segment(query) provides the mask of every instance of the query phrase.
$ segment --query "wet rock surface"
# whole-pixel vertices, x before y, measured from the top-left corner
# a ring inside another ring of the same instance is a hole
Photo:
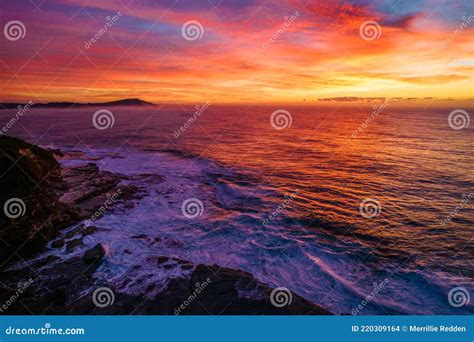
[[[5,307],[0,305],[0,314],[155,314],[178,315],[197,314],[284,314],[331,314],[324,309],[291,292],[289,303],[278,308],[271,302],[273,288],[256,280],[250,273],[213,265],[194,264],[189,261],[162,255],[150,255],[143,264],[133,266],[124,273],[113,275],[114,281],[109,282],[98,276],[105,264],[114,263],[105,246],[94,241],[93,234],[109,232],[108,228],[94,226],[90,218],[114,195],[114,205],[106,209],[113,211],[118,203],[122,210],[133,208],[133,201],[141,198],[145,190],[127,184],[127,176],[102,171],[93,163],[62,169],[53,155],[63,158],[64,154],[58,150],[53,153],[18,139],[0,136],[0,187],[5,190],[0,194],[1,205],[14,196],[20,198],[25,202],[26,210],[23,216],[13,219],[2,214],[0,222],[0,303],[10,303]],[[162,243],[165,248],[182,247],[181,243],[165,236],[152,237],[138,233],[129,237],[151,246]],[[100,288],[108,288],[113,295],[108,306],[99,306],[94,299],[94,291]],[[19,284],[24,283],[26,278],[32,281],[17,297]],[[143,174],[143,178],[151,177],[160,181],[160,176]],[[163,275],[160,281],[155,281],[156,274]],[[85,220],[90,220],[89,224],[80,224]]]
[[[1,210],[0,215],[0,269],[11,261],[29,257],[40,250],[50,240],[55,236],[58,230],[74,223],[78,218],[77,212],[66,204],[60,202],[58,189],[66,187],[61,175],[61,169],[59,164],[55,159],[52,153],[19,139],[4,136],[0,136],[0,189],[0,206],[4,209],[8,200],[12,200],[20,204],[18,217],[7,216],[7,210]]]
[[[286,304],[279,307],[272,304],[272,288],[265,284],[258,282],[251,274],[238,270],[223,268],[216,265],[191,265],[188,261],[164,257],[156,257],[157,267],[162,263],[174,267],[191,267],[190,276],[170,280],[165,288],[157,294],[150,296],[154,291],[153,284],[148,287],[143,295],[132,295],[121,292],[119,287],[95,280],[94,274],[100,266],[99,258],[92,258],[93,262],[87,261],[83,258],[77,257],[63,262],[52,258],[47,265],[43,266],[44,272],[35,278],[32,286],[23,294],[18,302],[14,302],[8,309],[9,314],[128,314],[189,315],[326,315],[331,313],[291,292]],[[104,307],[97,306],[94,301],[94,289],[107,288],[114,294],[109,299],[110,303]],[[18,280],[26,275],[13,272],[7,275],[12,279]],[[54,266],[54,273],[46,272]]]
[[[59,152],[48,151],[19,139],[0,135],[0,187],[2,191],[0,195],[0,203],[2,207],[11,199],[20,199],[24,204],[23,215],[13,218],[6,215],[5,210],[0,211],[0,270],[15,260],[28,258],[42,250],[49,241],[53,240],[61,229],[68,227],[79,221],[92,217],[106,203],[112,199],[118,202],[126,201],[132,198],[139,198],[138,188],[120,183],[127,177],[107,172],[100,171],[95,164],[91,164],[63,169],[53,156]],[[70,249],[76,247],[69,245]]]
[[[102,258],[105,254],[105,250],[103,248],[99,243],[92,248],[85,252],[82,258],[83,262],[86,264],[98,263]]]

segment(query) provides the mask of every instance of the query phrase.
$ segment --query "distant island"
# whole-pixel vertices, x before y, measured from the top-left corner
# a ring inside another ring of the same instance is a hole
[[[144,101],[140,99],[122,99],[122,100],[100,103],[87,103],[65,102],[58,102],[40,103],[36,103],[32,106],[35,108],[68,108],[91,107],[98,106],[102,107],[123,106],[156,106],[156,104]],[[20,106],[24,106],[26,103],[0,103],[0,109],[15,109]]]

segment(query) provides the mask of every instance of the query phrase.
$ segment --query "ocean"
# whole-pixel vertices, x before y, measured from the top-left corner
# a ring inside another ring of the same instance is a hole
[[[129,271],[136,265],[146,264],[148,257],[154,255],[175,257],[196,263],[215,264],[252,273],[257,279],[274,287],[285,287],[336,314],[473,314],[474,307],[471,303],[459,308],[450,304],[448,292],[460,286],[474,294],[474,251],[472,244],[474,221],[474,127],[452,129],[447,118],[452,108],[399,108],[390,104],[382,108],[347,106],[228,106],[208,104],[199,106],[123,107],[107,108],[113,116],[106,129],[92,118],[98,108],[57,109],[30,109],[11,125],[6,134],[23,138],[32,143],[66,152],[60,160],[64,167],[94,162],[102,169],[129,176],[127,183],[147,187],[147,194],[125,209],[104,211],[93,225],[108,229],[97,231],[89,240],[89,248],[98,242],[107,247],[106,261],[95,274],[126,293],[147,296],[148,284],[161,284],[156,291],[165,288],[169,278],[179,277],[179,270],[135,274]],[[16,110],[1,110],[0,119],[3,124],[15,116]],[[78,254],[53,249],[45,253],[56,253],[65,258]],[[278,109],[277,118],[271,116]]]

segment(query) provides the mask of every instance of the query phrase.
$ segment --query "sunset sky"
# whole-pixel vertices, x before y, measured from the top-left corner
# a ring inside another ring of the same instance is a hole
[[[473,0],[433,1],[367,0],[363,1],[257,0],[224,1],[220,0],[100,0],[2,0],[0,16],[3,34],[0,38],[1,102],[37,102],[58,101],[97,102],[135,97],[158,103],[201,103],[210,100],[214,103],[309,103],[353,100],[360,98],[430,98],[466,100],[474,96],[474,4]],[[26,35],[18,40],[7,39],[6,24],[14,20],[20,21],[25,27]],[[189,21],[198,22],[203,30],[195,37],[185,39],[181,28]],[[119,10],[121,15],[95,43],[87,44]],[[367,37],[359,30],[366,21],[376,22],[376,37]]]

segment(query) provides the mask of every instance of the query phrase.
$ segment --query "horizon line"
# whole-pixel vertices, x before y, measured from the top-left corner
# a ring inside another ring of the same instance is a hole
[[[63,100],[52,100],[37,102],[30,99],[25,100],[0,100],[0,105],[22,105],[26,104],[35,105],[63,104],[82,105],[93,105],[108,104],[117,102],[136,101],[156,106],[171,105],[195,105],[204,103],[208,103],[214,105],[277,105],[275,104],[286,105],[317,104],[324,104],[328,105],[337,103],[340,104],[349,104],[353,103],[362,104],[371,104],[383,101],[410,104],[414,104],[422,102],[439,102],[448,103],[470,101],[474,101],[474,97],[447,98],[433,97],[387,97],[369,97],[347,96],[341,96],[339,97],[330,97],[314,99],[303,99],[299,101],[265,101],[260,102],[254,101],[250,102],[244,101],[211,101],[208,99],[203,99],[195,101],[156,101],[144,99],[139,97],[135,98],[120,98],[101,101],[97,101],[79,102],[65,99]]]

